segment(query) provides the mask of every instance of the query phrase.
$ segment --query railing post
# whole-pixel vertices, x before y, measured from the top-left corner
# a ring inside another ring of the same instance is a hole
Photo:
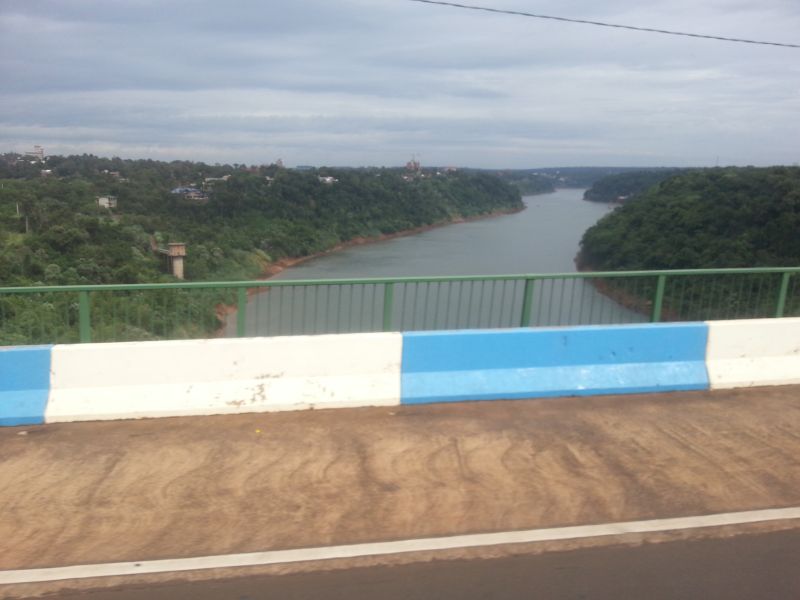
[[[525,280],[522,310],[520,320],[520,327],[526,327],[530,326],[531,316],[531,312],[533,301],[533,295],[535,280],[529,278]]]
[[[785,309],[790,279],[792,274],[791,272],[783,272],[776,309],[775,317],[780,318],[784,316]]]
[[[79,341],[82,343],[87,343],[91,342],[91,328],[90,305],[88,291],[78,291],[79,324]]]
[[[392,331],[392,320],[394,288],[394,283],[385,283],[384,286],[383,320],[383,331]]]
[[[666,275],[662,274],[658,275],[657,284],[651,317],[651,322],[655,323],[660,322],[662,314],[663,304],[663,300],[666,282]]]
[[[247,304],[247,288],[239,287],[237,290],[237,324],[236,331],[237,337],[245,337],[246,312]]]

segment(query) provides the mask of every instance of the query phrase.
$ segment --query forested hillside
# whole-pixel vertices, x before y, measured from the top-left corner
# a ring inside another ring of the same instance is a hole
[[[45,168],[53,173],[43,177],[38,166],[5,164],[0,191],[0,279],[1,285],[148,282],[163,278],[160,262],[150,246],[175,241],[188,243],[186,273],[188,280],[227,279],[257,276],[269,260],[310,255],[357,237],[377,236],[464,217],[523,208],[518,191],[494,177],[483,173],[418,174],[412,177],[399,170],[386,169],[295,171],[274,166],[253,168],[210,166],[201,163],[111,160],[87,157],[50,157]],[[98,207],[97,197],[110,195],[117,199],[116,209]],[[202,194],[170,193],[178,186],[202,188]]]
[[[581,268],[595,271],[800,266],[800,167],[775,167],[771,168],[729,168],[692,171],[657,184],[634,202],[625,204],[606,216],[583,235],[578,263]],[[668,318],[690,320],[771,317],[779,310],[786,315],[800,314],[800,285],[783,287],[784,300],[779,300],[781,287],[786,285],[781,273],[670,277],[664,291],[662,314]],[[618,279],[599,282],[600,290],[645,314],[651,309],[656,288],[655,277],[641,279]]]
[[[519,191],[492,175],[477,172],[463,173],[408,172],[398,169],[328,169],[296,171],[274,165],[261,167],[141,160],[104,159],[91,156],[49,157],[43,164],[7,154],[0,161],[0,286],[126,283],[174,281],[154,248],[173,242],[187,243],[186,278],[192,280],[232,280],[258,277],[272,263],[282,258],[307,256],[355,238],[378,236],[466,217],[523,209]],[[0,343],[31,341],[26,323],[41,322],[45,317],[19,297],[0,297]],[[214,328],[213,305],[207,305],[202,329]],[[114,197],[117,206],[108,208],[98,205],[98,198]],[[74,306],[63,308],[72,315]]]
[[[555,177],[540,174],[526,170],[508,170],[495,172],[498,176],[518,189],[522,195],[536,195],[540,194],[551,193],[555,191],[557,181]]]
[[[681,169],[665,169],[656,169],[621,173],[607,176],[594,183],[584,194],[584,199],[589,201],[604,202],[627,202],[636,198],[658,183],[686,171]]]
[[[669,179],[652,188],[635,202],[626,204],[609,214],[584,234],[581,246],[581,260],[585,266],[595,269],[650,269],[779,266],[800,266],[800,167],[776,167],[771,168],[720,168],[695,171]]]

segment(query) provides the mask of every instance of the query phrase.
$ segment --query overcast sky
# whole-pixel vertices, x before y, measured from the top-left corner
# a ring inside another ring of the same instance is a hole
[[[173,0],[0,0],[0,151],[24,151],[40,143],[48,154],[89,153],[127,158],[188,159],[210,162],[260,164],[282,158],[287,165],[402,165],[415,153],[424,165],[518,168],[582,165],[672,165],[679,166],[796,164],[800,159],[800,50],[674,37],[427,5],[403,0],[238,0],[234,2]],[[796,0],[481,0],[465,3],[583,19],[800,44],[800,1]]]

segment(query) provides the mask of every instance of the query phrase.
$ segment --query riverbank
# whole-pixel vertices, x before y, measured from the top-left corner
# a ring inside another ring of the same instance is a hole
[[[454,219],[390,233],[373,236],[360,236],[337,244],[326,250],[299,257],[288,257],[272,262],[265,267],[257,280],[262,281],[269,280],[287,269],[314,259],[321,258],[352,247],[363,246],[419,234],[447,226],[472,222],[523,212],[527,207],[523,205],[519,208],[499,210],[467,217],[461,216]],[[224,335],[229,320],[237,311],[237,306],[221,304],[216,306],[216,316],[222,323],[213,335],[217,337]],[[259,288],[249,288],[247,292],[248,298],[269,291],[268,286]]]
[[[648,290],[647,295],[636,294],[624,289],[621,289],[609,281],[591,278],[587,280],[590,285],[601,294],[627,309],[644,316],[650,317],[653,309],[653,296],[655,289],[655,282],[648,282],[640,287]],[[576,270],[581,273],[592,273],[597,271],[584,263],[580,251],[575,258]],[[666,307],[662,307],[662,318],[672,321],[680,320],[679,315]],[[634,281],[634,279],[627,278],[623,281]]]
[[[269,265],[258,279],[263,280],[270,279],[287,268],[349,248],[357,246],[361,246],[419,234],[442,227],[487,219],[521,212],[527,207],[503,210],[467,217],[459,217],[453,220],[439,222],[406,230],[375,236],[359,237],[337,244],[329,249],[301,257],[281,259]]]

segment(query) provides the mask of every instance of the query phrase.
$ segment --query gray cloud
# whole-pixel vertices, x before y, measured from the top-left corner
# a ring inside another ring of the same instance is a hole
[[[679,165],[796,163],[796,140],[800,131],[800,51],[629,32],[422,5],[401,0],[304,0],[290,3],[248,0],[231,6],[202,1],[43,1],[7,2],[0,14],[0,149],[20,151],[41,143],[51,153],[90,152],[128,157],[187,158],[218,162],[266,163],[280,157],[290,164],[403,164],[412,153],[421,154],[424,163],[496,167],[522,167],[579,164]],[[800,8],[794,0],[766,0],[760,4],[735,0],[660,0],[644,4],[627,0],[600,3],[580,0],[537,2],[537,12],[705,33],[800,43]],[[530,11],[529,1],[507,0],[491,6]]]

